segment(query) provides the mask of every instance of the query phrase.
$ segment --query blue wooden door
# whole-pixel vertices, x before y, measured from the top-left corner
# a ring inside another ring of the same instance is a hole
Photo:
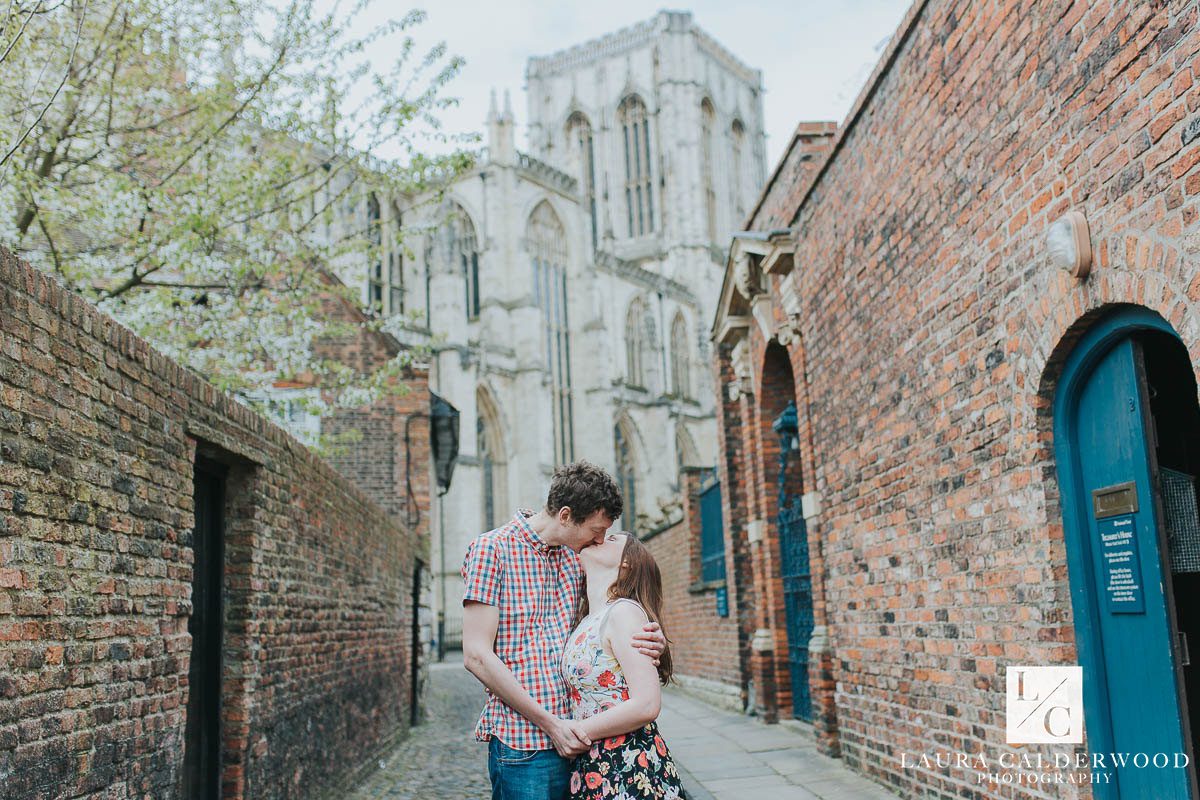
[[[1072,588],[1083,673],[1088,744],[1091,753],[1187,753],[1177,679],[1178,672],[1164,578],[1151,425],[1139,343],[1129,335],[1096,346],[1090,363],[1082,367],[1072,405],[1064,408],[1065,424],[1057,433],[1070,439],[1058,448],[1064,492]],[[1192,798],[1190,770],[1143,768],[1116,768],[1113,783],[1093,785],[1096,798]]]
[[[772,425],[781,438],[778,478],[778,508],[777,523],[781,554],[781,573],[787,630],[789,668],[794,717],[809,722],[812,717],[810,686],[808,677],[809,645],[814,626],[811,579],[806,524],[802,511],[802,485],[794,478],[800,453],[795,446],[797,429],[797,411],[794,403],[790,403]]]

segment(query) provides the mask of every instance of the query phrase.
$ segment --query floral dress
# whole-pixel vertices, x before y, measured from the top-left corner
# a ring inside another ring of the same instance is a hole
[[[592,744],[590,751],[575,758],[570,779],[570,800],[686,800],[677,770],[654,721],[632,732],[608,738]],[[573,719],[586,719],[629,699],[626,679],[616,658],[605,650],[603,643],[604,627],[610,611],[618,603],[635,601],[619,599],[585,618],[570,636],[564,654],[562,670],[568,684]]]

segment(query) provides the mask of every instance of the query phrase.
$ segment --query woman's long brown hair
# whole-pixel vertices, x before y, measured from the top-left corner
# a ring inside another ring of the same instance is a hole
[[[609,601],[625,598],[638,602],[646,612],[650,620],[661,625],[663,597],[661,572],[655,560],[643,543],[629,531],[621,531],[627,538],[622,555],[622,562],[616,579],[608,591]],[[673,667],[669,637],[657,668],[660,682],[665,685],[672,679]],[[585,575],[581,595],[572,629],[576,628],[590,612]],[[666,639],[666,632],[664,627],[662,633]]]

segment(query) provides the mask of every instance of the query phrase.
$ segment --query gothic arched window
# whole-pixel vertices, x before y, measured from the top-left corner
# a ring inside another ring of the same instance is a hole
[[[627,382],[632,386],[645,388],[647,383],[647,369],[646,358],[648,349],[647,330],[649,319],[645,303],[641,298],[637,298],[630,304],[626,317],[625,336],[627,364]]]
[[[388,278],[387,285],[388,305],[387,312],[391,314],[404,314],[405,307],[403,245],[401,236],[402,230],[402,216],[398,206],[393,202],[391,206],[392,226],[392,242],[388,255]]]
[[[637,472],[630,432],[625,423],[619,422],[614,428],[614,437],[616,461],[616,479],[622,495],[624,527],[631,532],[635,530],[637,519]]]
[[[452,203],[448,219],[451,257],[463,276],[465,284],[465,301],[468,320],[473,320],[478,317],[480,310],[479,279],[479,246],[475,226],[463,208],[456,203]]]
[[[580,112],[575,112],[568,120],[567,127],[569,144],[578,155],[581,180],[584,196],[587,202],[590,216],[593,249],[598,244],[594,149],[591,125],[586,116]]]
[[[660,361],[662,355],[657,336],[657,331],[652,314],[644,299],[636,298],[630,305],[626,317],[625,335],[627,368],[627,384],[655,393],[661,391],[659,380],[661,376]]]
[[[677,312],[672,325],[671,334],[671,379],[672,392],[676,397],[687,398],[691,396],[690,351],[686,322],[681,312]]]
[[[702,178],[706,207],[708,237],[710,242],[717,242],[717,212],[715,182],[715,177],[713,173],[713,136],[715,120],[715,111],[710,101],[706,97],[701,104],[701,160]]]
[[[573,413],[571,389],[570,342],[568,322],[567,257],[565,231],[557,215],[546,201],[536,207],[527,224],[526,247],[532,258],[535,298],[542,311],[546,361],[551,380],[556,464],[573,462]]]
[[[498,526],[507,514],[506,454],[498,410],[482,387],[477,393],[477,418],[476,427],[478,455],[482,472],[481,479],[483,523],[488,530]]]
[[[636,96],[629,96],[619,105],[618,116],[623,134],[626,180],[625,191],[629,237],[640,236],[654,231],[651,173],[651,153],[646,105]]]
[[[369,265],[368,276],[368,306],[374,311],[380,313],[384,312],[384,296],[385,278],[383,269],[381,206],[375,193],[370,193],[367,200],[367,236]]]
[[[743,193],[744,178],[743,173],[743,153],[745,133],[742,122],[735,119],[731,126],[732,149],[732,178],[731,182],[735,210],[738,220],[738,224],[742,223],[745,212]]]

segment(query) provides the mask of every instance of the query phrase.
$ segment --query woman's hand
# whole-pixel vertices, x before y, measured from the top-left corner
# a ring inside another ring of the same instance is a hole
[[[591,740],[588,736],[581,722],[570,720],[560,720],[547,732],[550,736],[556,750],[563,758],[571,758],[588,750],[591,745]]]
[[[634,649],[650,658],[655,666],[659,666],[661,654],[665,651],[667,642],[661,630],[661,626],[656,622],[647,622],[639,632],[635,633],[632,639],[632,645]]]

